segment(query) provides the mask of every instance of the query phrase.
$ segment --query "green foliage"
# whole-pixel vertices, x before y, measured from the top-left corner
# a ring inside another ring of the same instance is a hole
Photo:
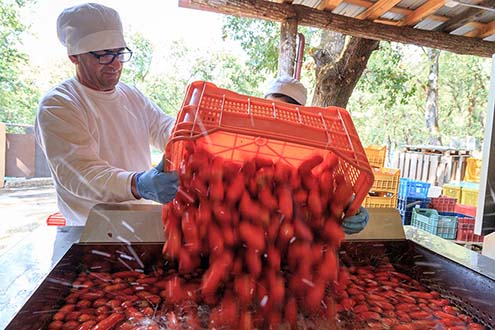
[[[224,39],[229,38],[238,41],[248,56],[247,65],[257,72],[268,76],[272,76],[277,72],[280,24],[275,22],[256,19],[243,18],[232,16],[226,16],[223,28],[223,35]]]
[[[425,124],[426,85],[429,66],[426,55],[419,52],[417,47],[381,42],[381,49],[374,52],[368,63],[368,67],[357,85],[349,102],[349,107],[355,124],[364,145],[375,144],[384,144],[394,149],[406,144],[424,144],[428,137],[428,131]],[[454,140],[472,136],[482,143],[489,79],[489,59],[443,52],[440,58],[439,81],[439,124],[442,140],[447,146]]]
[[[122,79],[137,84],[144,81],[149,72],[152,61],[153,55],[153,47],[150,41],[143,36],[143,35],[139,33],[134,33],[136,34],[131,34],[131,36],[127,38],[129,44],[129,48],[133,51],[133,56],[130,62],[125,64],[125,68]]]
[[[249,95],[262,96],[262,88],[266,82],[274,77],[277,71],[280,24],[268,21],[231,17],[226,17],[222,36],[227,42],[238,43],[241,50],[216,45],[205,49],[190,47],[181,39],[166,45],[155,45],[143,35],[131,32],[126,38],[134,54],[132,61],[125,64],[122,80],[137,86],[167,113],[174,117],[182,103],[186,86],[194,80],[207,80],[225,88]],[[418,47],[381,42],[381,48],[371,56],[366,70],[357,85],[348,106],[363,144],[386,144],[393,148],[406,144],[420,144],[427,140],[428,134],[424,119],[427,75],[429,67],[426,56],[418,54]],[[32,124],[39,96],[50,87],[74,74],[74,66],[66,59],[53,59],[42,68],[33,68],[28,61],[28,56],[19,51],[21,35],[27,31],[18,14],[21,8],[29,4],[28,0],[0,0],[0,17],[2,21],[0,28],[0,121],[24,124]],[[459,55],[443,52],[440,58],[439,87],[439,124],[443,142],[448,143],[452,139],[472,135],[481,142],[483,138],[488,94],[490,59]],[[299,27],[306,40],[306,49],[302,74],[302,79],[311,93],[315,83],[314,71],[315,66],[311,55],[319,45],[321,30]]]
[[[17,49],[21,42],[21,35],[25,32],[26,28],[22,23],[18,14],[19,10],[22,6],[26,5],[26,1],[17,0],[19,1],[0,0],[0,19],[2,23],[0,27],[0,122],[15,123],[32,123],[34,118],[37,101],[38,101],[39,91],[34,88],[30,78],[23,77],[23,68],[28,65],[28,56]]]
[[[372,144],[385,144],[389,141],[393,141],[398,145],[406,143],[415,143],[422,139],[425,130],[423,110],[417,107],[415,98],[418,94],[418,88],[416,79],[406,64],[405,51],[403,46],[386,42],[381,42],[380,49],[373,53],[368,63],[368,67],[359,81],[350,99],[348,109],[352,113],[356,126],[365,145]],[[402,123],[409,123],[408,128]]]
[[[442,133],[447,136],[454,137],[473,136],[479,141],[483,139],[490,77],[490,59],[471,56],[464,56],[456,55],[451,53],[443,52],[440,58],[440,69],[439,84],[443,88],[439,91],[440,101],[440,125],[442,128]]]
[[[182,103],[187,85],[195,80],[203,80],[214,82],[217,86],[236,91],[240,93],[260,96],[258,76],[251,73],[249,69],[244,64],[240,62],[237,55],[224,49],[194,49],[186,47],[181,40],[176,40],[168,47],[166,52],[159,55],[154,54],[150,43],[141,36],[140,45],[134,45],[136,58],[141,56],[141,52],[146,52],[149,61],[135,63],[133,67],[128,65],[134,62],[134,57],[124,68],[123,80],[134,84],[155,102],[163,110],[168,114],[175,116]],[[147,75],[142,75],[143,79],[136,78],[140,73],[147,71]]]

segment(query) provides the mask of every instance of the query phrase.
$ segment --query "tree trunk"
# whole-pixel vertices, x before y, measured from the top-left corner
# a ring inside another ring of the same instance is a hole
[[[427,95],[426,102],[426,108],[425,115],[426,125],[429,131],[429,143],[432,145],[442,145],[440,133],[440,129],[438,123],[438,83],[439,61],[440,51],[436,49],[428,48],[428,59],[430,63],[430,69],[428,77]]]
[[[279,53],[278,64],[278,76],[288,76],[293,77],[294,73],[295,64],[296,58],[296,43],[297,35],[298,23],[296,18],[290,18],[283,21],[281,25]]]
[[[339,33],[328,31],[322,32],[329,35],[322,37],[322,47],[313,54],[316,65],[316,84],[313,98],[312,105],[317,106],[324,107],[332,105],[345,108],[352,93],[354,88],[366,67],[369,58],[372,52],[378,48],[379,41],[354,37],[346,37]]]

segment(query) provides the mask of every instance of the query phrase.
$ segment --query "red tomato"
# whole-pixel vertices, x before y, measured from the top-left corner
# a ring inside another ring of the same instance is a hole
[[[261,257],[258,251],[254,250],[255,249],[248,248],[245,253],[245,260],[247,267],[247,268],[254,279],[257,279],[260,275],[262,270],[262,266]]]
[[[311,230],[307,224],[300,219],[296,218],[295,220],[294,218],[293,224],[295,235],[297,238],[311,242],[313,241],[313,234]]]
[[[297,302],[295,297],[291,296],[289,298],[288,296],[286,303],[284,307],[284,320],[285,320],[293,327],[296,325],[297,321]]]
[[[245,190],[245,185],[246,179],[243,173],[240,173],[234,177],[228,187],[226,194],[226,199],[229,204],[234,204],[238,201],[239,201]]]
[[[244,274],[235,278],[234,283],[234,290],[241,305],[248,306],[253,301],[255,290],[255,282],[253,278],[248,274]]]
[[[278,208],[278,202],[277,200],[272,193],[270,187],[266,185],[259,189],[258,198],[261,204],[267,208],[268,210],[272,211]]]
[[[253,225],[246,221],[241,221],[239,224],[239,235],[240,239],[246,243],[249,248],[262,252],[265,250],[265,242],[264,231],[260,226]]]
[[[313,168],[323,162],[323,157],[320,155],[313,155],[306,159],[300,164],[298,169],[300,174],[304,175],[309,172],[313,170]]]
[[[292,219],[293,213],[293,206],[292,193],[290,189],[286,186],[281,186],[278,190],[278,203],[280,211],[285,218],[286,219]]]
[[[291,169],[289,165],[285,163],[281,160],[280,160],[275,164],[274,171],[274,181],[280,184],[288,182],[291,173]]]

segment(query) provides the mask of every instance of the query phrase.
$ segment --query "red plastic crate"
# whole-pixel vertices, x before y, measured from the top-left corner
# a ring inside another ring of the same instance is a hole
[[[47,225],[50,226],[65,226],[66,224],[66,220],[64,216],[59,212],[56,212],[56,213],[49,215],[46,221]]]
[[[463,218],[458,217],[458,223],[456,240],[466,242],[483,242],[485,236],[479,235],[474,234],[475,219],[467,216]]]
[[[457,213],[459,213],[474,217],[476,216],[476,211],[477,207],[475,206],[465,205],[457,203],[456,204],[454,210]]]
[[[446,196],[442,196],[435,198],[431,198],[431,204],[432,208],[433,208],[440,212],[454,212],[457,199],[452,197]]]
[[[339,157],[339,163],[336,169],[353,187],[354,199],[348,209],[348,213],[356,212],[366,196],[373,183],[373,174],[365,152],[351,118],[345,109],[337,107],[320,108],[316,107],[306,107],[243,95],[221,88],[209,82],[199,81],[190,84],[187,89],[185,98],[166,148],[166,169],[177,169],[182,161],[185,142],[193,140],[211,153],[229,160],[240,162],[255,157],[271,158],[274,162],[281,160],[296,168],[303,160],[316,153],[324,156],[330,152]]]

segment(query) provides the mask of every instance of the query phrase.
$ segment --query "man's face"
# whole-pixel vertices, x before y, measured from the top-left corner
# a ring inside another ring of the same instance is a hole
[[[109,64],[100,64],[98,58],[92,54],[103,55],[110,51],[116,53],[125,49],[123,47],[118,49],[95,51],[96,52],[69,56],[71,60],[76,66],[76,73],[79,81],[85,86],[98,91],[112,91],[119,81],[121,73],[122,67],[123,66],[118,57],[117,57]]]

